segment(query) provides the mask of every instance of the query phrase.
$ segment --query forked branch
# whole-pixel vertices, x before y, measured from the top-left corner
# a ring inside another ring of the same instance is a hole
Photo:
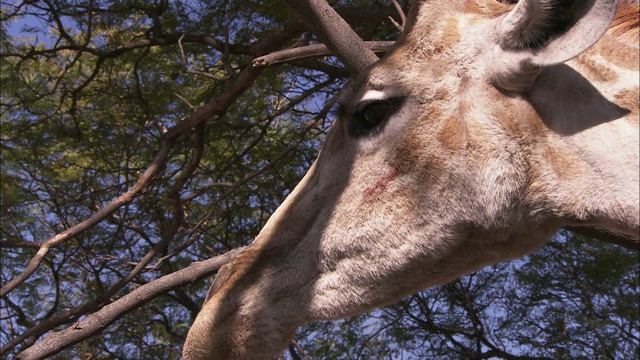
[[[119,208],[129,203],[139,195],[159,173],[166,161],[170,148],[178,137],[216,114],[224,113],[240,94],[246,90],[260,74],[261,70],[249,66],[240,72],[230,88],[198,109],[189,117],[171,129],[165,134],[159,150],[152,162],[133,187],[85,220],[59,234],[54,236],[42,243],[40,248],[21,273],[6,284],[0,290],[0,298],[5,296],[31,276],[40,265],[50,249],[60,245],[99,223]],[[282,31],[262,42],[255,44],[255,48],[259,51],[269,51],[274,45],[279,43],[281,37],[286,36],[286,31]]]
[[[360,37],[355,33],[344,19],[324,0],[285,0],[285,2],[298,16],[305,24],[345,65],[350,70],[353,75],[361,72],[379,59],[372,50],[366,46]]]
[[[244,248],[237,248],[219,256],[214,257],[204,261],[195,262],[183,269],[164,276],[156,280],[139,287],[121,298],[73,325],[61,331],[49,335],[41,341],[30,347],[17,355],[15,359],[42,359],[53,355],[67,348],[100,332],[124,315],[162,294],[183,286],[197,281],[216,272],[219,268],[230,261],[244,250]]]
[[[402,8],[399,3],[395,0],[390,0],[397,11],[399,16],[400,16],[401,22],[399,23],[394,20],[390,15],[389,19],[398,29],[401,32],[403,32],[405,28],[406,24],[406,16]]]
[[[140,194],[159,172],[165,162],[167,155],[173,142],[166,140],[161,143],[160,148],[151,164],[132,188],[99,210],[87,219],[68,229],[61,233],[56,235],[42,243],[41,247],[21,273],[10,281],[0,289],[0,297],[3,297],[22,283],[31,276],[40,265],[51,248],[53,248],[67,241],[77,235],[96,225],[120,207],[131,202],[134,198]]]

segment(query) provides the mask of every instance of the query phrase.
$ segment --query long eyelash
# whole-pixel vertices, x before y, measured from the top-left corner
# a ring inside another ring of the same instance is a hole
[[[340,102],[336,102],[330,109],[328,113],[332,118],[336,118],[346,113],[347,111],[347,106],[344,104]]]

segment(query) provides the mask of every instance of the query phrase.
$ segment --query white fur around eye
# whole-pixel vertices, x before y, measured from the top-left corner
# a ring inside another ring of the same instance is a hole
[[[376,90],[367,90],[362,96],[358,102],[359,103],[366,102],[374,100],[383,100],[389,98],[388,94],[382,91]]]

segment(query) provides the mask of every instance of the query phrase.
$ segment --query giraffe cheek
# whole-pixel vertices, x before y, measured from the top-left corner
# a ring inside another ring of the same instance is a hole
[[[380,194],[386,190],[388,185],[398,176],[395,170],[391,170],[388,174],[385,175],[376,182],[373,186],[366,188],[363,192],[363,199],[368,200],[377,195]]]
[[[459,118],[451,116],[446,120],[443,123],[437,134],[437,139],[444,149],[452,151],[460,150],[464,148],[466,144],[466,128]]]

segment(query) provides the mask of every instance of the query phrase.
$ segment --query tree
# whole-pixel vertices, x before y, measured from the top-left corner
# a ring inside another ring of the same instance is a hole
[[[1,352],[10,355],[48,341],[60,352],[55,358],[178,358],[188,328],[199,309],[211,279],[202,281],[235,253],[229,251],[249,243],[270,215],[312,163],[331,121],[332,100],[350,73],[329,53],[282,2],[253,0],[240,2],[43,1],[2,5],[2,259]],[[426,291],[388,308],[348,320],[314,324],[301,329],[287,356],[378,358],[422,356],[477,358],[492,356],[621,356],[638,352],[638,309],[633,300],[638,294],[638,260],[632,251],[566,235],[525,261],[498,265],[439,289]],[[402,22],[395,10],[376,1],[332,1],[340,14],[364,40],[393,41],[399,34],[389,15]],[[62,342],[85,330],[76,345],[63,350]],[[572,309],[563,312],[563,297],[574,300]],[[373,42],[366,45],[383,52],[387,43]],[[538,257],[566,259],[550,264]],[[551,281],[560,288],[543,292]],[[345,61],[348,69],[360,66]],[[616,265],[599,259],[616,259]],[[534,268],[545,276],[531,275]]]

